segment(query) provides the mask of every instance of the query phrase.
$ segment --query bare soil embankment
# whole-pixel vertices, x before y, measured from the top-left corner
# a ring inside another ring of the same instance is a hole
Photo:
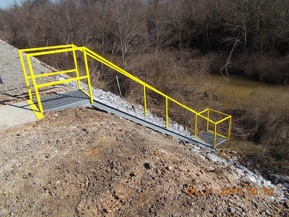
[[[266,195],[260,190],[257,195],[248,194],[247,187],[257,187],[239,178],[234,167],[219,163],[214,163],[203,157],[194,153],[191,145],[181,145],[170,137],[155,132],[109,114],[86,108],[79,108],[50,113],[46,114],[46,118],[41,121],[17,127],[0,132],[0,204],[1,216],[148,216],[288,216],[288,203],[279,202],[277,197]],[[222,192],[222,188],[232,188],[237,186],[242,192],[232,192],[228,195]],[[190,187],[197,189],[198,195],[190,194]],[[206,192],[205,188],[212,189]]]

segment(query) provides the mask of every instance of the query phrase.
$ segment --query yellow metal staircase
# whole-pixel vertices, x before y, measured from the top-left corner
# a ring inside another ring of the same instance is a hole
[[[78,88],[89,100],[90,104],[101,107],[103,110],[108,109],[115,110],[102,105],[93,96],[90,74],[90,68],[88,62],[88,57],[110,68],[142,86],[143,88],[143,97],[144,119],[140,120],[138,118],[125,115],[121,112],[115,111],[116,114],[123,115],[135,122],[143,122],[142,124],[149,127],[149,123],[144,123],[147,113],[147,89],[165,98],[165,124],[160,131],[174,136],[172,132],[169,128],[169,104],[173,103],[190,112],[194,118],[194,131],[191,136],[191,140],[204,145],[214,148],[225,141],[230,139],[231,126],[232,116],[209,108],[199,112],[187,106],[162,92],[123,69],[86,47],[78,47],[72,44],[73,45],[52,46],[48,47],[32,48],[19,50],[20,61],[22,66],[25,79],[28,90],[29,98],[28,102],[39,118],[44,118],[43,114],[45,110],[43,106],[43,102],[51,101],[54,99],[41,99],[39,91],[40,88],[76,81]],[[34,71],[31,58],[40,56],[58,54],[62,53],[72,53],[74,63],[74,67],[71,69],[60,71],[55,71],[42,74]],[[63,75],[66,74],[70,74],[67,79],[53,81],[41,83],[39,82],[40,78],[49,77],[51,78],[57,75]],[[85,75],[80,75],[79,68],[80,63],[77,57],[79,53],[83,56]],[[86,92],[82,87],[82,83],[83,79],[87,81],[88,90]],[[58,98],[70,98],[69,93],[65,96],[58,96]],[[206,130],[200,131],[199,129],[201,125]],[[178,138],[182,139],[184,137],[180,136]]]

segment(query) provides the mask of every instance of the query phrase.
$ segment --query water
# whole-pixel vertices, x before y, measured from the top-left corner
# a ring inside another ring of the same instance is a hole
[[[254,81],[239,77],[234,76],[230,76],[230,80],[231,88],[229,84],[221,75],[213,74],[209,74],[207,77],[208,85],[210,86],[210,90],[207,92],[215,98],[219,99],[222,103],[225,108],[237,108],[238,106],[236,98],[234,93],[232,89],[233,88],[240,104],[240,106],[244,106],[248,101],[248,100],[258,93],[260,97],[266,97],[269,92],[274,94],[275,93],[281,91],[279,86],[272,85],[265,83]]]

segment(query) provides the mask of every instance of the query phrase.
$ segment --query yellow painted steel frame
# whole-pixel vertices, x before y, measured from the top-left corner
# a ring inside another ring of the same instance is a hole
[[[195,115],[194,135],[198,138],[198,118],[202,118],[206,120],[207,120],[207,127],[208,131],[213,133],[214,137],[214,141],[212,145],[216,148],[216,144],[217,136],[220,136],[229,140],[230,139],[231,125],[231,116],[229,115],[209,108],[203,111],[199,112],[196,111],[181,103],[176,100],[165,94],[148,84],[134,76],[128,72],[117,66],[111,62],[99,55],[89,49],[85,47],[81,47],[82,50],[87,52],[87,55],[99,62],[111,68],[134,81],[143,86],[144,92],[143,90],[144,98],[144,113],[146,116],[147,112],[147,102],[146,89],[148,89],[164,97],[165,99],[165,112],[166,128],[170,127],[169,126],[169,103],[170,101],[176,104],[189,111]],[[217,125],[225,121],[229,120],[228,134],[227,136],[221,135],[221,134],[217,132]],[[221,120],[215,122],[208,117],[202,115],[207,111],[209,112],[209,111],[221,114],[222,115],[226,117]],[[209,123],[215,124],[214,125],[214,131],[212,131],[208,129]]]
[[[213,145],[215,149],[216,147],[216,142],[217,136],[230,140],[231,128],[232,116],[219,111],[208,108],[198,113],[198,116],[201,117],[206,120],[206,130],[209,132],[213,133],[214,137],[214,140]],[[225,135],[222,134],[217,132],[217,128],[219,124],[226,122],[227,121],[228,121],[228,125],[227,134]],[[216,121],[211,120],[210,117],[212,113],[218,114],[224,117],[220,120]],[[210,123],[213,124],[213,130],[210,130]],[[202,114],[206,113],[206,115],[205,116]]]
[[[38,113],[44,114],[43,108],[39,92],[39,88],[51,86],[68,82],[74,81],[76,80],[78,84],[78,88],[84,92],[84,93],[90,97],[90,102],[93,103],[93,98],[90,78],[90,74],[88,70],[87,60],[85,66],[86,72],[86,76],[80,76],[78,66],[76,55],[76,51],[80,50],[74,45],[63,45],[61,46],[55,46],[36,48],[23,49],[19,51],[20,60],[24,75],[27,88],[28,88],[29,100],[29,104],[33,103],[33,99],[31,87],[33,87],[38,104],[38,112],[35,104],[33,107],[34,112],[37,117],[41,117]],[[43,74],[37,74],[35,75],[31,61],[31,58],[37,56],[49,55],[52,54],[66,53],[68,52],[72,52],[75,66],[75,68],[73,69],[61,71],[51,72]],[[65,74],[69,73],[75,73],[76,77],[74,77],[62,80],[54,81],[46,83],[38,84],[36,80],[38,78],[58,75]],[[89,91],[88,93],[82,89],[80,80],[87,79]],[[86,56],[84,52],[84,58],[86,61]],[[24,59],[24,58],[26,55],[26,65]]]
[[[34,48],[19,50],[20,59],[24,74],[26,83],[28,90],[30,100],[32,100],[32,97],[30,81],[31,79],[34,88],[36,97],[38,102],[40,112],[43,113],[43,110],[38,90],[39,88],[72,81],[77,80],[78,84],[78,88],[81,89],[80,80],[83,79],[87,79],[88,83],[89,93],[84,92],[90,97],[91,104],[93,103],[92,90],[89,72],[89,67],[87,57],[89,57],[105,65],[119,73],[129,78],[139,84],[143,86],[144,115],[147,116],[147,89],[148,89],[164,97],[165,99],[165,127],[169,129],[169,102],[174,103],[186,110],[190,112],[195,116],[194,130],[194,134],[198,139],[198,119],[200,118],[206,120],[207,123],[206,126],[207,131],[213,133],[214,137],[214,141],[212,145],[216,148],[216,144],[217,136],[225,138],[229,140],[231,132],[231,124],[232,118],[230,115],[208,108],[200,112],[197,111],[181,103],[160,91],[121,68],[99,55],[93,51],[85,47],[78,47],[72,44],[72,45],[51,46],[51,47]],[[38,56],[59,53],[63,52],[72,52],[74,60],[75,67],[74,69],[57,72],[53,72],[40,75],[34,75],[30,58],[33,56]],[[76,72],[76,77],[59,81],[52,82],[38,85],[36,81],[36,78],[55,75],[71,73]],[[77,60],[76,55],[76,51],[82,52],[84,56],[84,61],[86,73],[86,76],[79,76],[79,72]],[[229,122],[227,131],[227,135],[223,135],[217,131],[217,126],[225,121]],[[210,118],[210,114],[215,113],[223,116],[224,118],[215,122]],[[26,68],[23,57],[24,52],[26,53],[27,63],[30,74],[28,74]],[[213,124],[214,128],[213,131],[209,129],[210,124]]]

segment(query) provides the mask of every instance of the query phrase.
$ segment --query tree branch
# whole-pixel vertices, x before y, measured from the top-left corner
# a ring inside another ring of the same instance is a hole
[[[231,83],[230,82],[230,78],[228,70],[228,67],[231,65],[232,61],[232,54],[236,46],[240,41],[240,40],[236,38],[234,44],[228,57],[225,64],[221,69],[220,72],[223,77],[229,85],[235,97],[235,99],[239,109],[240,109],[240,105],[238,97]]]

